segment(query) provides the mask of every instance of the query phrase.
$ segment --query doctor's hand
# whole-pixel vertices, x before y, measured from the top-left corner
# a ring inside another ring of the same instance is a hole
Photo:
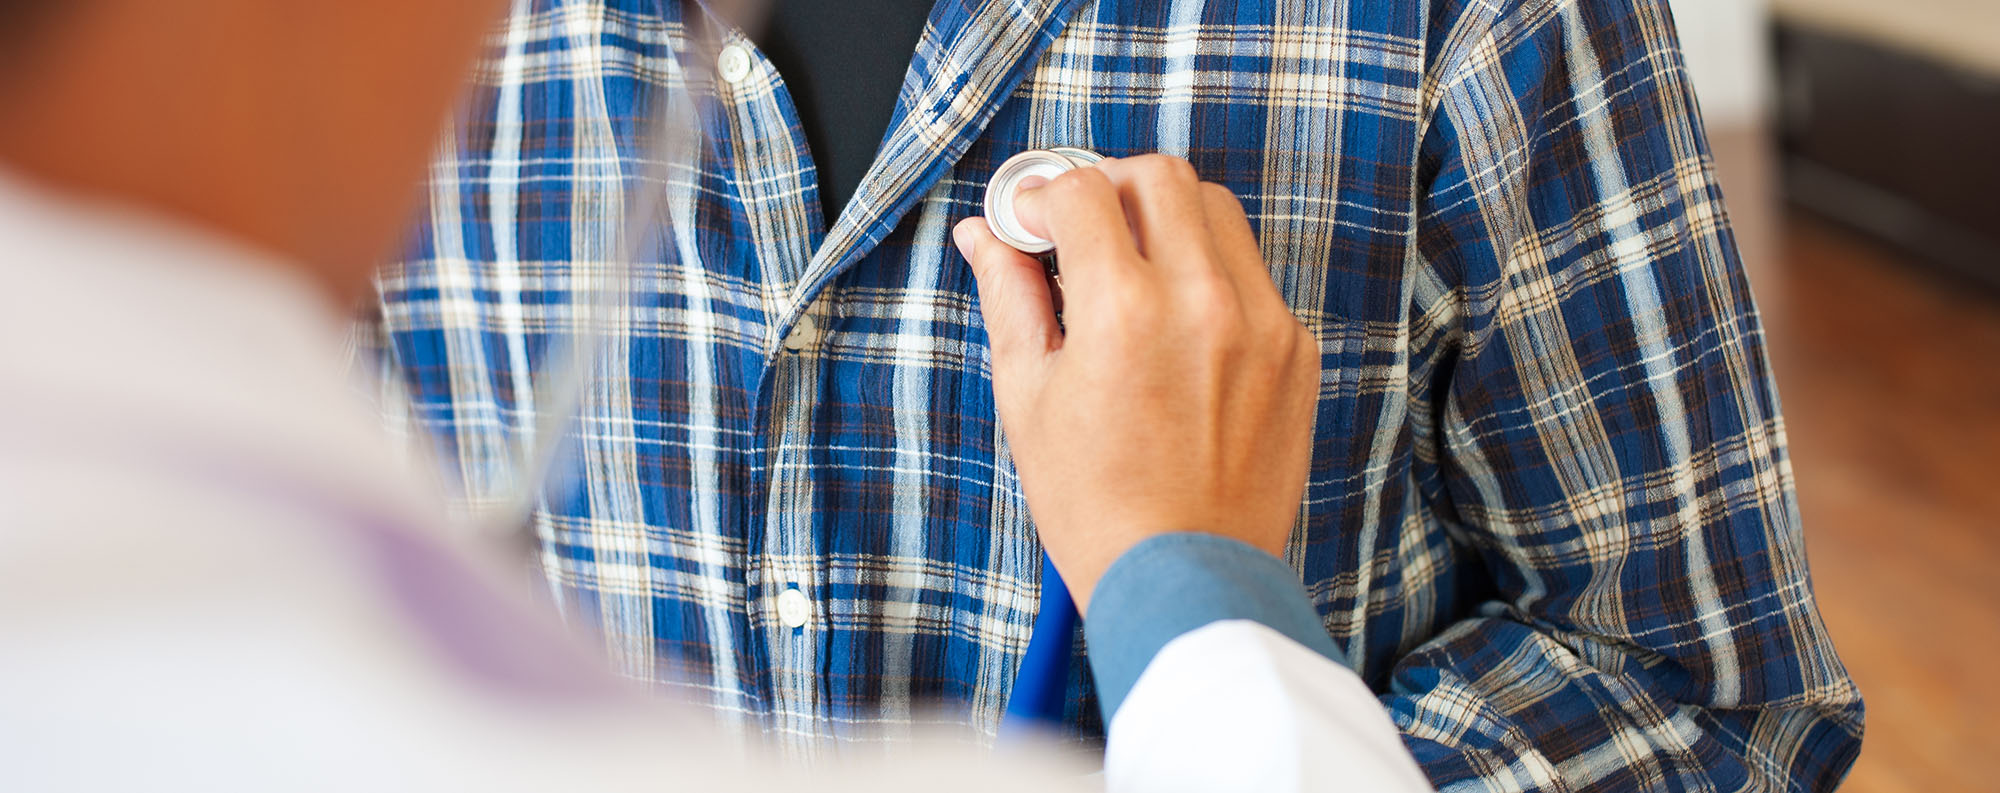
[[[1200,182],[1186,160],[1149,154],[1080,168],[1021,192],[1015,206],[1026,228],[1056,243],[1063,282],[1067,336],[1058,325],[1041,264],[995,238],[980,217],[963,221],[954,228],[954,239],[974,270],[991,348],[992,377],[999,417],[1043,543],[1083,612],[1097,581],[1116,558],[1143,540],[1170,532],[1221,534],[1281,556],[1305,490],[1320,371],[1317,342],[1291,313],[1272,281],[1239,202],[1225,187]]]

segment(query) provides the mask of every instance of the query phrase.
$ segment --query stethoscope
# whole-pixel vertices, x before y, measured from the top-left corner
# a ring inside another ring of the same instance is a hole
[[[1066,585],[1050,558],[1044,553],[1038,612],[1001,725],[1002,736],[1055,729],[1062,725],[1078,614]],[[1051,179],[1073,169],[1087,167],[1104,159],[1101,155],[1072,146],[1024,151],[1002,162],[987,185],[984,202],[985,217],[991,231],[1001,241],[1042,261],[1049,281],[1056,315],[1060,322],[1063,309],[1062,284],[1054,253],[1054,243],[1025,229],[1013,208],[1022,181],[1030,177]]]

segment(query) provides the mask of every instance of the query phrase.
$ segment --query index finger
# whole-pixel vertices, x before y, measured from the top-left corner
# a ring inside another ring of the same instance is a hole
[[[1015,208],[1020,221],[1029,231],[1053,241],[1064,280],[1078,298],[1088,298],[1094,284],[1114,275],[1132,271],[1140,258],[1118,190],[1104,173],[1088,167],[1069,171],[1043,185],[1023,190],[1015,198]]]

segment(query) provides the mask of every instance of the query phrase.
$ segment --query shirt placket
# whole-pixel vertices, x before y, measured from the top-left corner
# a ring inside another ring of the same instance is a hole
[[[834,616],[866,605],[833,601],[820,515],[820,476],[838,473],[817,468],[828,441],[817,419],[830,365],[829,332],[845,312],[825,296],[825,287],[872,248],[965,151],[1014,86],[1057,33],[1078,0],[1037,0],[1024,7],[991,5],[973,16],[944,16],[945,25],[928,32],[918,51],[939,53],[924,65],[922,90],[903,96],[875,163],[832,230],[824,229],[802,129],[772,65],[738,32],[724,40],[716,65],[727,107],[735,181],[762,275],[766,360],[754,393],[764,462],[745,497],[752,540],[746,574],[752,632],[763,641],[769,672],[768,725],[806,756],[833,726],[827,673],[849,673],[847,659],[832,658]]]
[[[737,193],[759,258],[766,326],[765,366],[757,390],[763,477],[749,493],[745,514],[763,529],[749,553],[746,574],[751,624],[764,643],[769,665],[767,715],[770,730],[797,742],[794,748],[807,752],[824,725],[823,655],[826,647],[825,568],[817,542],[813,414],[820,397],[819,344],[828,313],[820,302],[809,303],[804,312],[791,312],[797,286],[821,231],[816,209],[807,200],[813,181],[806,148],[773,66],[740,34],[732,33],[720,49],[716,66],[726,100]]]

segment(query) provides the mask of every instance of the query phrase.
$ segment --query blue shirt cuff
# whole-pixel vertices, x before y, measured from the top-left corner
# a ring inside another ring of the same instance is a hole
[[[1167,643],[1186,633],[1218,621],[1241,619],[1258,622],[1337,662],[1342,662],[1303,586],[1298,573],[1272,555],[1240,541],[1204,533],[1175,533],[1150,538],[1129,549],[1111,565],[1093,590],[1084,626],[1089,659],[1107,726],[1146,667]]]

